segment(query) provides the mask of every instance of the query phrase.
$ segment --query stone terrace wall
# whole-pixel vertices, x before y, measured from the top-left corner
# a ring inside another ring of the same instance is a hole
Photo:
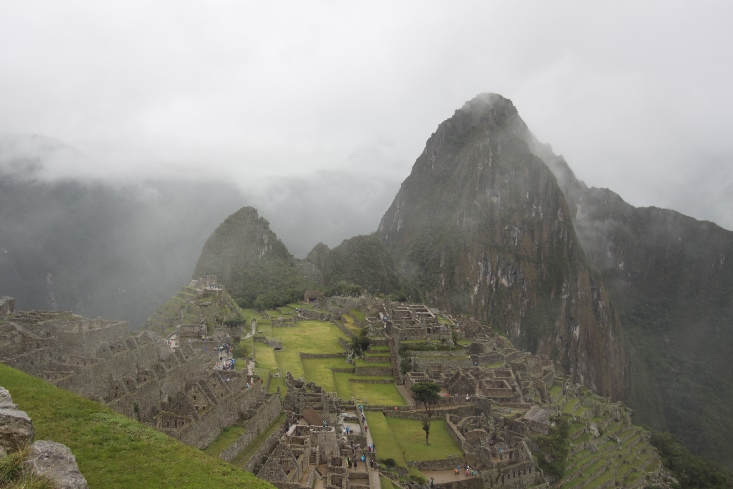
[[[425,470],[429,471],[452,470],[458,465],[465,466],[466,462],[464,458],[456,456],[443,459],[426,461],[418,461],[406,460],[406,464],[410,467],[415,467],[422,471]]]
[[[121,339],[129,337],[130,333],[128,323],[124,322],[112,322],[99,319],[82,319],[77,317],[73,324],[62,324],[54,333],[56,337],[55,343],[60,351],[66,351],[88,356],[94,356],[98,348],[102,345],[107,345],[115,343]]]
[[[245,470],[249,472],[254,473],[256,467],[261,464],[264,457],[269,455],[274,449],[285,432],[285,422],[283,422],[276,430],[263,441],[261,445],[254,454],[253,453],[242,467]]]
[[[225,397],[218,400],[218,404],[212,406],[201,415],[201,420],[186,426],[175,436],[182,442],[200,449],[206,448],[222,431],[224,427],[230,426],[239,420],[242,411],[259,400],[262,394],[261,389],[254,387]]]
[[[471,358],[466,356],[461,357],[439,356],[441,357],[418,356],[413,356],[415,366],[425,368],[432,364],[441,364],[446,367],[453,368],[468,368],[473,366]]]
[[[247,421],[246,428],[246,432],[239,437],[233,444],[222,452],[219,457],[225,461],[230,462],[246,448],[279,416],[282,411],[282,406],[278,394],[271,394],[266,402],[258,409],[257,414]]]
[[[483,482],[482,478],[478,477],[471,478],[465,479],[442,483],[435,483],[435,487],[443,489],[483,489]]]
[[[340,329],[343,333],[347,335],[347,337],[352,338],[352,339],[357,337],[357,335],[343,325],[340,320],[336,319],[332,319],[331,322]]]
[[[392,367],[372,367],[374,366],[367,367],[361,366],[363,367],[355,367],[355,371],[356,375],[361,376],[391,376],[393,372]]]

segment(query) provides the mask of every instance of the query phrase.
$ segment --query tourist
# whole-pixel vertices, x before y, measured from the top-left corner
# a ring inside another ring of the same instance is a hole
[[[434,479],[432,476],[430,479],[430,488],[434,488]]]

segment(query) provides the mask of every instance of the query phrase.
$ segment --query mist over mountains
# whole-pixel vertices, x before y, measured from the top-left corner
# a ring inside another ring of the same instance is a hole
[[[133,329],[139,328],[161,303],[189,280],[205,240],[225,217],[245,205],[253,203],[271,218],[273,225],[295,255],[302,258],[320,240],[335,246],[346,236],[367,232],[375,226],[399,184],[387,178],[368,178],[348,172],[322,172],[253,181],[243,189],[220,176],[192,177],[183,172],[166,176],[130,175],[125,177],[101,178],[99,169],[82,152],[45,136],[1,134],[0,142],[0,293],[17,297],[19,309],[69,310],[86,316],[128,321]]]
[[[182,178],[132,179],[125,183],[76,178],[58,178],[47,172],[49,163],[79,156],[74,150],[55,151],[58,144],[39,138],[3,146],[8,157],[0,159],[0,293],[17,297],[20,309],[69,309],[80,314],[129,320],[134,329],[194,274],[217,273],[237,298],[251,305],[259,299],[272,299],[273,290],[288,283],[295,293],[310,286],[327,288],[341,281],[353,282],[369,290],[423,300],[458,314],[469,314],[502,331],[521,348],[550,355],[565,371],[603,395],[626,400],[637,412],[637,421],[674,432],[693,451],[725,462],[731,460],[733,425],[726,415],[733,400],[733,375],[726,358],[733,345],[733,233],[710,222],[699,221],[670,210],[632,207],[613,191],[589,187],[576,178],[566,161],[534,137],[510,101],[494,94],[482,94],[440,124],[399,189],[389,177],[373,178],[351,172],[324,172],[254,181],[244,189],[216,180]]]

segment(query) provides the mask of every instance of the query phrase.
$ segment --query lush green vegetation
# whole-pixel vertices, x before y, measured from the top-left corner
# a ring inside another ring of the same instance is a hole
[[[428,418],[422,423],[422,428],[425,433],[426,446],[429,441],[432,414],[437,403],[440,399],[440,386],[433,382],[417,382],[411,386],[410,390],[413,398],[416,404],[423,407]]]
[[[357,399],[367,400],[371,405],[402,406],[406,405],[405,401],[395,387],[394,383],[386,384],[370,384],[366,383],[350,382],[350,389],[353,395]]]
[[[35,429],[35,438],[57,441],[68,446],[75,455],[80,469],[91,487],[124,487],[147,488],[172,487],[182,488],[219,487],[272,487],[267,483],[235,467],[175,440],[155,430],[114,412],[97,403],[56,387],[41,380],[0,364],[0,376],[3,386],[9,390],[15,403],[32,418]]]
[[[373,294],[382,293],[389,293],[400,289],[400,281],[390,253],[383,243],[373,235],[354,237],[343,241],[340,245],[330,250],[324,245],[320,244],[309,253],[307,260],[314,264],[322,273],[326,284],[330,285],[328,295],[359,295],[362,288]]]
[[[557,425],[552,428],[550,434],[546,436],[542,435],[538,435],[533,438],[541,449],[537,455],[538,463],[545,473],[556,477],[558,480],[562,478],[565,472],[566,462],[570,447],[569,438],[569,424],[566,417],[562,417],[555,420]]]
[[[257,211],[250,207],[245,207],[225,219],[207,240],[194,272],[194,276],[216,275],[241,307],[262,310],[270,309],[301,300],[305,290],[314,287],[315,283],[301,272],[295,259],[290,254],[285,246],[269,228],[269,222],[258,215]]]
[[[402,450],[385,417],[381,412],[369,411],[365,413],[370,432],[375,444],[377,455],[380,460],[393,459],[398,467],[407,467],[405,460],[402,453]]]
[[[301,359],[305,378],[313,381],[317,384],[323,387],[330,392],[337,392],[334,380],[334,375],[331,368],[351,368],[350,364],[346,363],[345,358],[326,358],[322,359]]]
[[[398,437],[398,441],[405,451],[407,459],[419,461],[442,459],[452,455],[463,456],[462,452],[448,432],[446,426],[445,420],[433,420],[431,424],[431,429],[432,443],[429,445],[422,443],[422,422],[414,420],[395,418],[388,418],[388,422],[393,433]]]
[[[381,487],[383,489],[394,489],[392,482],[388,479],[384,477],[380,477],[380,481]]]
[[[368,348],[371,342],[367,335],[367,329],[363,329],[359,331],[358,337],[352,338],[351,346],[356,356],[368,350]]]
[[[350,312],[351,316],[352,316],[357,320],[364,321],[365,319],[364,313],[361,310],[357,309],[351,309]]]
[[[202,451],[205,453],[213,457],[218,457],[220,453],[226,449],[240,437],[246,430],[245,426],[241,425],[235,425],[233,426],[225,427],[220,435],[207,447]]]
[[[328,287],[324,295],[328,297],[335,296],[353,297],[357,297],[363,294],[364,290],[362,286],[343,280],[342,280]]]
[[[650,442],[657,450],[664,464],[679,482],[682,489],[720,489],[733,487],[733,473],[718,464],[693,455],[682,445],[675,440],[674,436],[669,433],[653,432]]]

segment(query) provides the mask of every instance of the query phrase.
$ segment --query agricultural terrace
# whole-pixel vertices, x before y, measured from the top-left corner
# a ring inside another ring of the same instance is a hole
[[[368,411],[366,417],[370,432],[375,444],[378,448],[380,459],[393,458],[399,467],[407,467],[405,460],[423,461],[444,459],[452,455],[463,456],[462,452],[451,437],[446,429],[445,420],[432,420],[430,432],[430,445],[425,444],[425,433],[422,428],[422,422],[418,420],[396,418],[385,416],[382,412]]]
[[[257,321],[257,335],[280,342],[283,347],[279,352],[267,345],[250,338],[244,341],[254,352],[256,362],[255,373],[265,380],[270,372],[281,376],[272,378],[269,391],[275,393],[280,386],[283,397],[285,393],[284,377],[288,370],[296,378],[300,377],[314,382],[330,392],[336,392],[341,399],[356,398],[362,402],[374,405],[401,406],[407,405],[396,388],[393,376],[357,376],[354,372],[354,366],[346,362],[344,358],[301,358],[299,353],[316,353],[320,354],[345,353],[344,349],[339,342],[339,338],[347,339],[345,334],[336,326],[329,322],[319,321],[301,321],[290,327],[272,327],[272,320],[266,319],[259,312],[249,309],[243,312],[249,322],[254,317]],[[354,325],[352,316],[345,315],[343,324],[357,334],[361,329]],[[276,317],[285,316],[281,313],[295,311],[292,307],[280,307]],[[387,349],[376,353],[385,355],[385,366],[390,366]],[[273,317],[276,311],[265,311]],[[388,383],[371,383],[371,381],[379,381]]]

